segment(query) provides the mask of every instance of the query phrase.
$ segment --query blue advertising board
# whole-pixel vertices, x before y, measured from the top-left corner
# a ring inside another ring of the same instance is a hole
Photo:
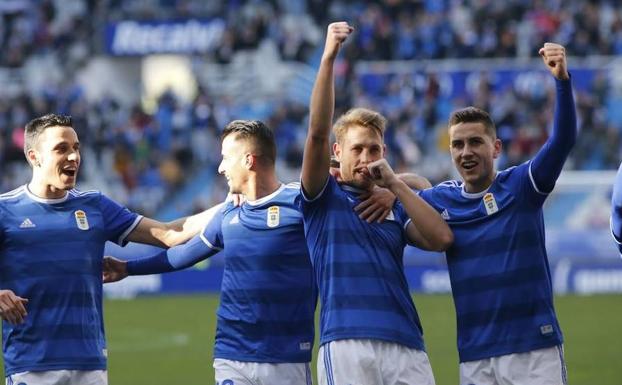
[[[569,293],[582,294],[611,293],[622,293],[622,261],[609,234],[603,231],[552,231],[547,241],[553,286],[556,293],[561,294]],[[223,271],[223,255],[217,254],[211,258],[183,271],[159,275],[131,277],[117,283],[105,285],[106,294],[115,297],[132,297],[138,294],[165,294],[215,292],[219,292]],[[412,291],[426,293],[448,293],[451,289],[449,278],[443,254],[422,251],[412,247],[407,247],[404,256],[405,273]],[[154,247],[132,244],[123,248],[108,242],[105,253],[125,260],[154,254],[158,249]]]
[[[225,29],[225,23],[222,19],[200,20],[191,19],[180,21],[140,21],[128,20],[107,24],[105,31],[105,47],[108,54],[119,56],[128,56],[171,53],[180,54],[207,53],[212,51],[219,46]]]

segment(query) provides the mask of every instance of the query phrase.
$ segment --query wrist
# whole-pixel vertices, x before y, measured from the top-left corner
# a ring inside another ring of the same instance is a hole
[[[337,56],[337,52],[332,53],[328,52],[325,52],[322,57],[321,59],[321,63],[323,63],[332,64]]]
[[[398,195],[399,190],[406,187],[407,189],[407,186],[404,181],[397,177],[396,177],[391,180],[387,182],[386,186],[393,194]]]

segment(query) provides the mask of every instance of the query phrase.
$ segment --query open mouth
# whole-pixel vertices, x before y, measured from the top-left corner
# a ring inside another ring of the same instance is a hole
[[[470,170],[477,166],[477,162],[473,161],[466,161],[468,162],[463,162],[461,166],[463,166],[461,167],[467,170]]]
[[[70,177],[75,177],[77,173],[77,168],[73,167],[68,167],[61,170],[61,172],[62,174],[67,176]]]

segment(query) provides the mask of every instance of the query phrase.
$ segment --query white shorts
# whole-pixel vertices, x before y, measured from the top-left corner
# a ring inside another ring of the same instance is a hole
[[[51,371],[37,371],[16,373],[6,377],[6,385],[18,385],[21,383],[29,385],[108,385],[107,370],[53,370]]]
[[[271,363],[244,362],[217,358],[214,363],[216,385],[311,385],[312,381],[309,363],[279,363],[275,364]]]
[[[466,385],[474,384],[481,385],[567,385],[566,368],[563,353],[563,345],[535,350],[528,352],[511,354],[474,361],[460,363],[460,385]]]
[[[395,384],[406,385],[434,385],[435,381],[428,357],[424,351],[408,348],[402,345],[378,340],[360,339],[347,339],[334,341],[324,344],[319,349],[317,362],[318,378],[319,385],[376,385],[380,384],[389,385]]]

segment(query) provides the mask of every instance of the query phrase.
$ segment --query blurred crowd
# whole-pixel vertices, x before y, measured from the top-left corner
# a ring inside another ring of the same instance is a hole
[[[192,102],[184,102],[168,91],[160,96],[155,107],[147,110],[138,99],[132,105],[108,96],[89,102],[73,74],[94,56],[104,54],[102,31],[108,21],[127,20],[169,20],[189,17],[222,18],[227,25],[219,46],[202,59],[219,63],[229,63],[237,52],[256,49],[265,38],[275,42],[282,60],[304,62],[316,67],[326,25],[331,21],[347,20],[357,28],[338,65],[337,114],[352,106],[368,106],[380,110],[390,119],[387,140],[389,156],[399,170],[415,170],[437,182],[451,175],[445,126],[449,111],[469,104],[491,110],[506,149],[500,168],[527,160],[547,138],[553,116],[554,94],[552,87],[523,90],[495,87],[495,81],[483,72],[469,92],[458,99],[449,97],[434,74],[385,74],[380,77],[356,71],[357,63],[367,61],[516,57],[523,58],[536,57],[538,48],[547,40],[564,44],[571,56],[622,54],[622,5],[612,1],[539,0],[426,0],[412,1],[242,0],[223,2],[188,0],[4,0],[0,2],[0,123],[0,189],[4,192],[24,182],[28,174],[21,149],[24,124],[33,117],[52,112],[71,114],[85,149],[85,172],[96,173],[101,184],[114,190],[113,196],[132,207],[151,215],[199,168],[216,169],[219,158],[218,135],[227,122],[236,118],[233,100],[216,97],[202,86]],[[577,169],[616,168],[619,160],[622,119],[622,93],[605,73],[597,75],[590,85],[576,94],[581,134],[568,166]],[[265,119],[276,132],[281,165],[295,169],[300,164],[307,119],[307,106],[284,98],[275,101]],[[37,68],[38,58],[54,56],[57,68]],[[29,88],[28,79],[38,77],[46,87]],[[22,87],[12,87],[13,79],[20,79]]]

